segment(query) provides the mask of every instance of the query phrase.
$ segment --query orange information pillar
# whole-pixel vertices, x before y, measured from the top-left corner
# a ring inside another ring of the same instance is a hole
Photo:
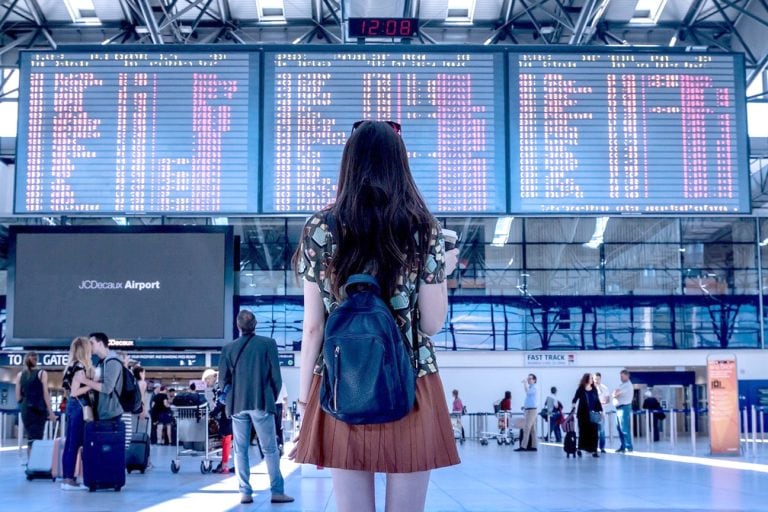
[[[708,356],[707,365],[707,375],[709,394],[709,412],[710,440],[711,454],[716,455],[740,455],[740,421],[739,410],[737,364],[736,357],[732,355]]]

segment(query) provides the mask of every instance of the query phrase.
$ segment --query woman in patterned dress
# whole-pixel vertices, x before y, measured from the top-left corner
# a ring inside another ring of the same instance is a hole
[[[338,511],[375,512],[374,473],[387,473],[386,510],[401,512],[424,510],[430,470],[459,463],[443,389],[430,336],[442,329],[447,311],[447,287],[445,279],[455,268],[458,250],[445,251],[439,224],[429,211],[412,178],[398,123],[363,121],[355,124],[343,152],[335,204],[312,215],[305,225],[295,260],[298,274],[304,277],[304,316],[298,405],[304,418],[293,454],[297,461],[330,468]],[[340,289],[350,275],[362,272],[375,275],[407,342],[413,346],[414,331],[418,339],[418,374],[415,403],[412,410],[400,420],[382,424],[352,425],[336,419],[322,411],[319,402],[319,392],[323,365],[321,351],[325,321],[328,315],[339,303]]]

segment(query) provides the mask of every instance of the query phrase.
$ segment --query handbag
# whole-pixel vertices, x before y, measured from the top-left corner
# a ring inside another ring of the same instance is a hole
[[[597,411],[590,411],[590,421],[595,424],[601,424],[603,419],[601,413]]]

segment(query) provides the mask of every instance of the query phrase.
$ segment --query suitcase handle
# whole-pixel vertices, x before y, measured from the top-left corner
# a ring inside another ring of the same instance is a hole
[[[147,415],[145,419],[146,423],[146,428],[145,432],[149,435],[151,435],[151,419],[149,415]],[[140,421],[137,421],[137,423],[134,430],[134,434],[139,432]]]
[[[47,439],[52,440],[56,439],[58,436],[60,424],[61,422],[59,417],[55,421],[51,422],[50,420],[46,421],[44,432],[48,435]],[[52,431],[51,429],[51,423],[54,423]]]

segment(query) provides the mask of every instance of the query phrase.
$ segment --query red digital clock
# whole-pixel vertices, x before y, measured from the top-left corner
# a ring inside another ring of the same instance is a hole
[[[348,18],[348,32],[350,38],[383,37],[415,37],[418,32],[418,18]]]

